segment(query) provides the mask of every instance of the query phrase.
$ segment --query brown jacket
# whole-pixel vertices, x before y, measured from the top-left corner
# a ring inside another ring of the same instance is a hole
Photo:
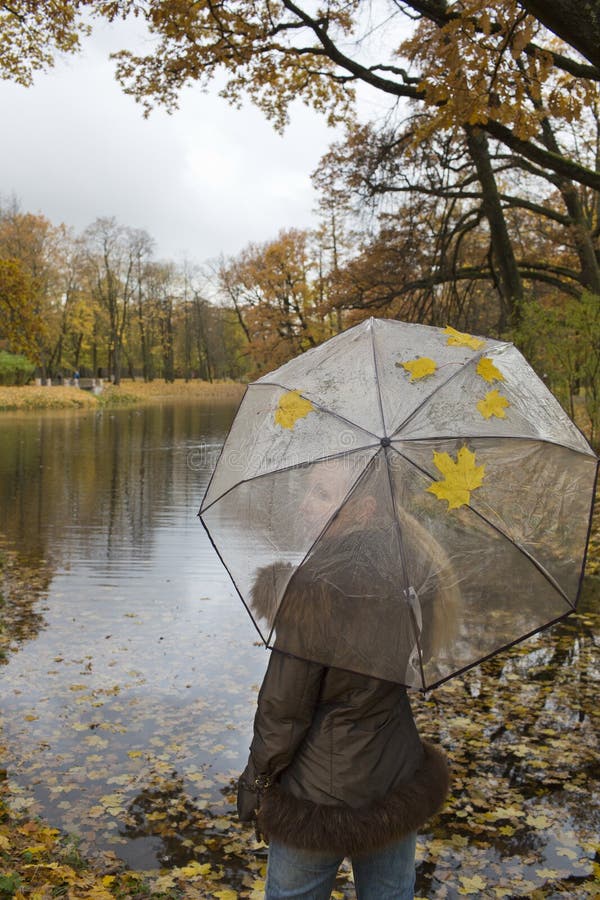
[[[302,660],[273,650],[259,695],[249,762],[239,782],[238,809],[241,820],[252,820],[258,807],[258,827],[267,838],[305,849],[325,849],[348,856],[372,851],[418,828],[441,807],[448,790],[448,767],[443,753],[419,739],[405,688],[401,685]]]

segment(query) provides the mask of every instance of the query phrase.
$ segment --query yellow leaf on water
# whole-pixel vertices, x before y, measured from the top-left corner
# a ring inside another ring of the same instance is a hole
[[[467,346],[474,350],[479,349],[485,345],[485,341],[468,334],[459,332],[450,326],[447,326],[443,333],[449,336],[448,337],[447,344],[451,346]]]
[[[285,393],[280,397],[277,410],[274,417],[276,424],[279,424],[282,428],[293,429],[297,420],[303,418],[309,414],[314,408],[311,402],[300,396],[300,392],[296,390]]]
[[[460,884],[459,893],[463,895],[470,894],[478,894],[487,887],[487,882],[477,874],[476,876],[468,877],[464,876],[460,877]]]
[[[212,897],[217,898],[217,900],[237,900],[238,896],[238,892],[228,889],[224,889],[212,893]]]
[[[547,816],[541,815],[536,816],[534,815],[528,815],[526,819],[526,823],[534,828],[539,829],[546,828],[551,825],[551,820]]]
[[[477,402],[477,408],[481,415],[488,419],[493,416],[500,418],[505,418],[505,409],[510,405],[509,401],[496,390],[491,390],[485,396],[485,398]]]
[[[445,478],[434,482],[426,489],[439,499],[448,501],[448,510],[457,508],[470,502],[470,493],[481,486],[485,472],[485,465],[475,466],[475,454],[463,446],[458,452],[456,461],[447,453],[433,452],[433,460],[436,467]]]
[[[523,817],[525,813],[521,807],[514,805],[510,805],[512,806],[498,807],[492,812],[486,814],[486,818],[489,818],[493,820],[503,819],[507,819]]]
[[[545,868],[535,869],[537,875],[541,878],[547,880],[554,880],[559,877],[559,873],[555,870]]]
[[[558,856],[562,856],[572,860],[577,858],[577,853],[570,848],[564,847],[556,847],[556,853]]]
[[[176,875],[182,875],[186,877],[195,877],[209,874],[211,870],[211,863],[206,863],[202,864],[196,861],[193,861],[187,865],[176,870]]]
[[[487,382],[491,383],[495,380],[501,381],[505,380],[504,376],[491,359],[483,356],[479,361],[476,370],[477,374],[483,378]]]
[[[412,382],[430,375],[434,374],[437,368],[437,365],[435,361],[426,357],[419,357],[419,358],[405,362],[399,363],[406,371],[410,373],[410,381]]]
[[[87,816],[93,819],[98,818],[104,815],[105,809],[103,806],[96,805],[91,807],[87,810]]]
[[[139,750],[130,750],[132,751],[128,751],[127,755],[132,759],[141,757],[143,754],[143,752]]]

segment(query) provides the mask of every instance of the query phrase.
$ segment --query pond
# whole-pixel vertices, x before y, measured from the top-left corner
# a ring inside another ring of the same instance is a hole
[[[132,866],[143,868],[174,864],[193,855],[183,833],[171,834],[172,824],[192,809],[211,833],[210,823],[230,808],[230,784],[245,763],[257,690],[266,664],[266,652],[255,644],[257,636],[196,515],[210,474],[235,410],[235,403],[180,403],[129,410],[2,417],[0,436],[0,529],[6,548],[16,548],[32,583],[36,581],[42,598],[29,622],[24,622],[21,649],[0,672],[2,683],[3,742],[7,745],[11,774],[35,799],[34,810],[82,838],[83,848],[111,847]]]
[[[234,817],[235,782],[247,756],[257,691],[268,658],[195,514],[236,408],[234,402],[182,401],[139,408],[72,413],[4,414],[0,423],[0,550],[18,563],[19,583],[11,597],[13,647],[0,671],[2,714],[0,738],[15,806],[42,816],[79,838],[82,851],[118,857],[137,870],[174,869],[195,860],[209,864],[218,881],[242,897],[256,895],[267,853]],[[445,812],[419,841],[417,894],[431,898],[539,896],[594,896],[600,823],[598,788],[598,580],[589,579],[580,614],[413,703],[424,734],[451,752],[456,787]],[[337,881],[337,897],[354,896],[347,865]]]

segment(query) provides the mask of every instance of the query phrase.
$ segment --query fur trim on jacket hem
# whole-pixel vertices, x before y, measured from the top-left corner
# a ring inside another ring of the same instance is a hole
[[[323,850],[350,856],[373,852],[419,828],[442,807],[449,788],[449,770],[445,755],[431,744],[424,742],[425,759],[409,781],[385,797],[364,807],[328,806],[297,798],[276,785],[268,789],[263,797],[258,814],[258,827],[266,837],[297,848],[309,850]]]

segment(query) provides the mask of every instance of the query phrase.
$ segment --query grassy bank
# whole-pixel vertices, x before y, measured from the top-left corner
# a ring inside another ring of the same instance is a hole
[[[241,399],[245,385],[236,382],[226,381],[207,382],[198,380],[187,382],[180,380],[168,384],[159,380],[148,383],[141,381],[123,380],[120,386],[106,385],[102,393],[97,396],[88,391],[73,387],[41,387],[30,385],[19,387],[0,387],[0,411],[18,411],[99,408],[142,404],[182,398],[215,399]]]

